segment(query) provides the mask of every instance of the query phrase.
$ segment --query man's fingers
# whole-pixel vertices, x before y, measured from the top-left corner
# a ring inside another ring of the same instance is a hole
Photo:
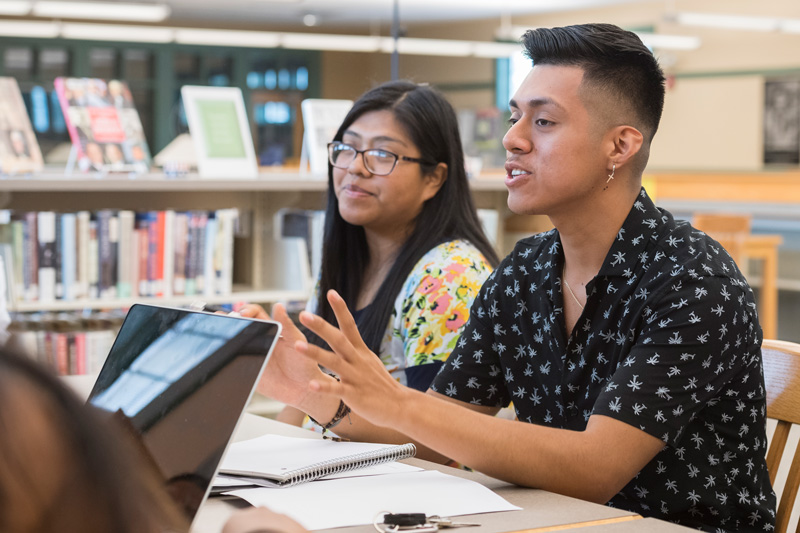
[[[314,380],[309,381],[309,389],[316,393],[333,395],[341,397],[343,393],[343,387],[340,382],[331,379],[322,381],[323,380],[312,379]]]
[[[253,318],[265,320],[270,320],[270,316],[261,306],[254,304],[247,304],[241,308],[238,312],[239,315],[246,318]]]
[[[339,294],[334,290],[329,290],[327,294],[327,298],[336,317],[340,329],[354,347],[359,348],[366,347],[359,332],[355,321],[346,304]]]
[[[300,322],[325,341],[331,348],[335,352],[344,359],[349,359],[350,354],[355,351],[352,344],[340,330],[320,317],[304,311],[300,313]]]
[[[294,346],[296,351],[308,357],[320,365],[338,374],[339,374],[344,363],[343,359],[333,352],[321,348],[303,341],[297,341]]]

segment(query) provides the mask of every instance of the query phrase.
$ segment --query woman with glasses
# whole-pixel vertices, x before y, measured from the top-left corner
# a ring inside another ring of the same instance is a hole
[[[308,309],[335,324],[335,318],[325,294],[334,288],[355,312],[357,327],[367,346],[382,359],[388,371],[403,384],[424,391],[454,347],[478,290],[498,260],[482,229],[469,191],[455,110],[440,93],[429,86],[403,81],[386,83],[367,92],[356,101],[329,146],[329,185],[322,259],[318,287]],[[303,340],[303,335],[292,326],[283,307],[277,304],[273,317],[284,323],[284,338],[273,357],[274,362],[262,380],[260,391],[294,406],[305,396],[308,380],[316,369],[306,367],[306,373],[289,366],[289,361],[301,368],[306,359],[293,352],[293,340]],[[258,306],[249,306],[242,310],[244,316],[267,316]],[[297,423],[299,411],[286,410],[280,419]],[[319,339],[309,338],[310,342],[323,344]],[[320,425],[332,427],[326,419]]]

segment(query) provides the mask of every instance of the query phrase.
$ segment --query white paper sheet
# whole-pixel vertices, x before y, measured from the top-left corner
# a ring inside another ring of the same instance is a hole
[[[423,471],[410,473],[316,481],[284,489],[249,489],[230,492],[256,506],[266,506],[275,511],[288,515],[310,530],[370,524],[379,512],[412,512],[430,515],[451,516],[513,510],[519,509],[479,483],[434,471]]]

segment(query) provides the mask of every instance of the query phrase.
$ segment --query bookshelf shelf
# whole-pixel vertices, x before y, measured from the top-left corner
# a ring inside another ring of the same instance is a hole
[[[91,175],[78,175],[66,176],[62,173],[48,172],[29,177],[10,177],[0,178],[0,192],[162,192],[203,191],[301,192],[305,191],[322,192],[327,191],[327,177],[310,175],[288,170],[272,170],[262,172],[257,179],[232,178],[228,179],[204,179],[195,174],[189,174],[171,179],[161,174],[146,174],[133,176],[114,174],[98,177]],[[473,191],[506,192],[503,176],[493,176],[470,180],[470,186]]]
[[[230,295],[153,297],[148,297],[105,299],[82,299],[66,301],[60,300],[49,302],[34,301],[30,302],[16,302],[11,304],[9,310],[13,312],[60,311],[73,311],[91,309],[112,309],[127,308],[137,303],[144,303],[176,307],[183,306],[199,301],[211,304],[220,304],[240,302],[252,302],[267,303],[304,300],[308,297],[304,291],[279,290],[246,290],[244,291],[236,291]]]

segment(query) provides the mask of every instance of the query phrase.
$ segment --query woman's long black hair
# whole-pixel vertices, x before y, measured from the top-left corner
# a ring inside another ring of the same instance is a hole
[[[334,140],[341,141],[344,133],[360,116],[373,111],[390,110],[419,151],[421,160],[433,162],[422,166],[423,173],[431,173],[439,162],[447,164],[447,178],[435,196],[425,203],[415,222],[413,231],[400,249],[394,263],[380,287],[367,313],[363,313],[358,319],[358,329],[367,346],[374,352],[378,353],[398,294],[412,269],[424,254],[441,243],[457,239],[468,241],[478,249],[492,266],[499,264],[496,253],[486,237],[475,210],[466,175],[462,147],[456,115],[450,103],[436,89],[408,81],[396,81],[383,84],[368,91],[357,100],[338,130]],[[338,201],[333,186],[333,168],[329,163],[328,176],[328,195],[317,314],[336,325],[335,317],[326,297],[327,290],[336,289],[343,298],[351,311],[355,310],[369,258],[369,251],[363,227],[350,224],[340,216]],[[323,344],[320,340],[311,335],[311,342]]]

